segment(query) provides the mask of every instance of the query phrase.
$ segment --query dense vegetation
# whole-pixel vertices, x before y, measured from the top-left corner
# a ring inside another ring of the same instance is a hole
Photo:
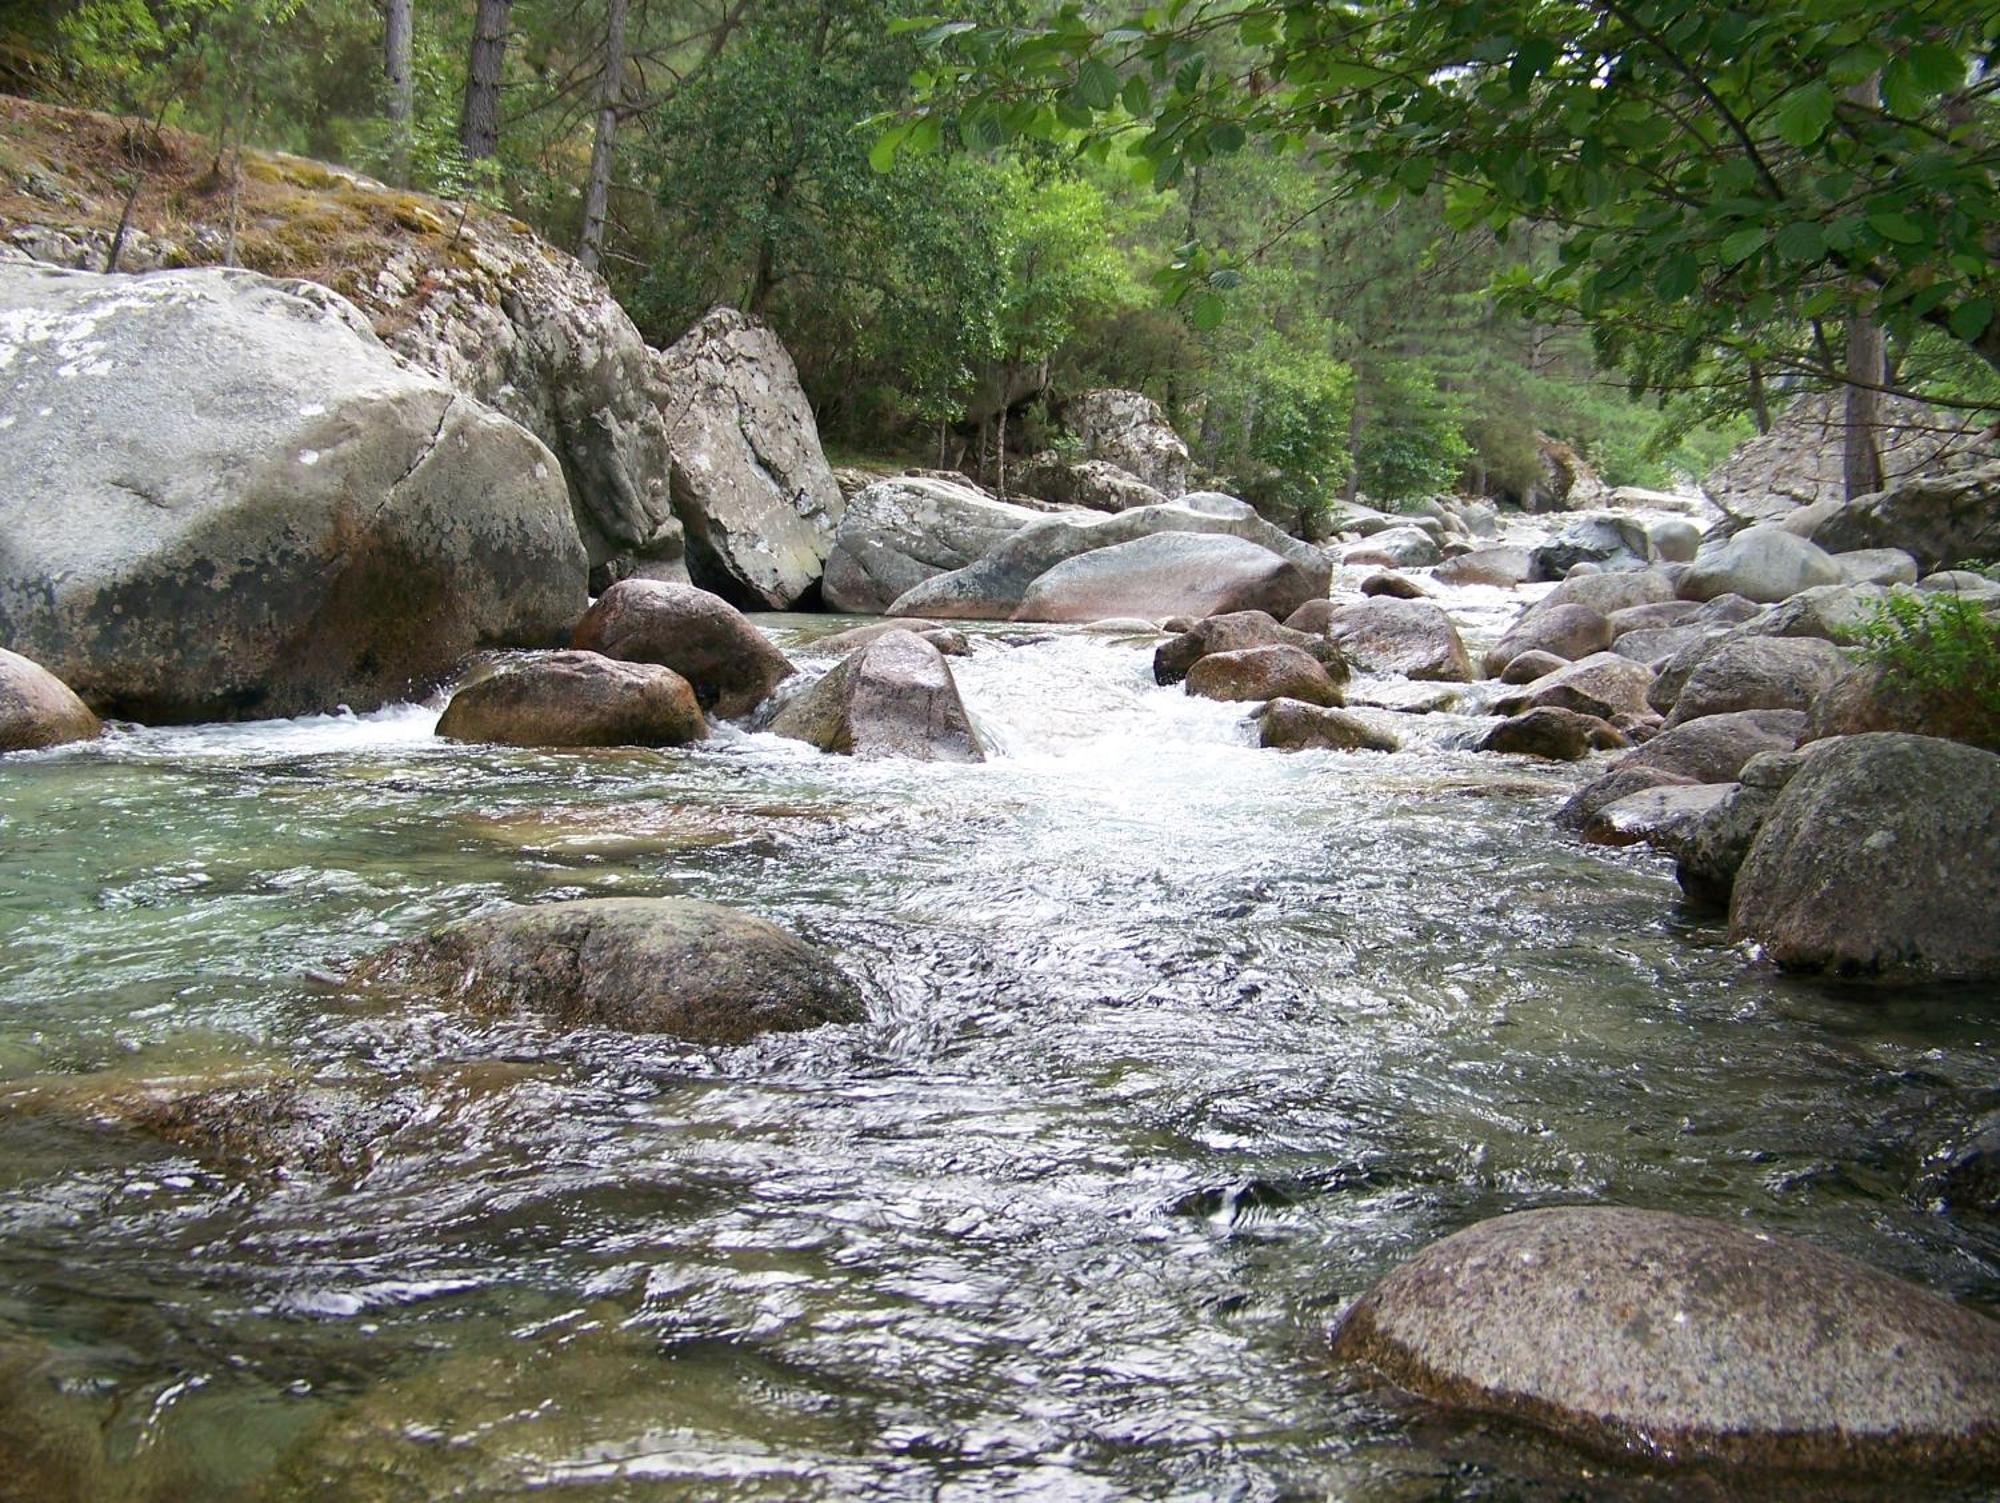
[[[1016,455],[1060,440],[1052,409],[1065,394],[1103,383],[1141,388],[1164,403],[1208,470],[1272,508],[1309,512],[1345,492],[1392,500],[1452,486],[1520,497],[1545,476],[1538,434],[1568,441],[1611,482],[1652,483],[1704,467],[1794,390],[1845,385],[1864,421],[1876,390],[1908,391],[1977,411],[2000,407],[1992,13],[1956,0],[1917,12],[1826,3],[1769,15],[1714,6],[1497,0],[1421,7],[1178,3],[1132,16],[982,0],[960,20],[921,14],[916,0],[27,0],[0,31],[0,86],[200,129],[214,138],[218,173],[245,141],[350,163],[421,188],[502,202],[601,269],[654,343],[668,343],[710,303],[735,302],[771,320],[795,354],[831,445],[993,470],[1008,417]]]

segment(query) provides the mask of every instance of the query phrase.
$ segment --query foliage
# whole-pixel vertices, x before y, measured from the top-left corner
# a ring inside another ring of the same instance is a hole
[[[1859,632],[1862,654],[1897,684],[1949,703],[1973,707],[1988,725],[2000,730],[2000,624],[1988,619],[1977,602],[1944,592],[1923,593],[1895,589],[1874,610]]]
[[[1327,354],[1267,332],[1215,373],[1209,387],[1206,460],[1234,479],[1236,491],[1270,512],[1324,516],[1352,468],[1346,442],[1355,394],[1352,368]]]

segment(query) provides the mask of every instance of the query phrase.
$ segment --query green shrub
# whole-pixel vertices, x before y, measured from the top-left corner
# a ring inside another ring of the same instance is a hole
[[[1895,590],[1876,608],[1857,634],[1861,651],[1895,686],[1933,696],[1965,708],[1992,725],[2000,726],[2000,624],[1989,619],[1975,601],[1950,594]]]

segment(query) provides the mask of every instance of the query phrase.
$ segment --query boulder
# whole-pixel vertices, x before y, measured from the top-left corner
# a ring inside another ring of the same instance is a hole
[[[1116,464],[1101,459],[1070,463],[1052,452],[1025,460],[1009,477],[1020,490],[1054,503],[1111,512],[1164,503],[1171,498]]]
[[[1963,1135],[1934,1155],[1936,1197],[1952,1209],[1977,1211],[1992,1215],[2000,1212],[2000,1111],[1994,1111],[1970,1125]]]
[[[1654,664],[1655,679],[1648,693],[1649,706],[1663,715],[1671,711],[1682,689],[1704,661],[1725,642],[1736,638],[1739,629],[1712,624],[1706,625],[1692,624],[1679,630],[1684,634],[1672,644],[1660,643],[1673,648],[1668,656]]]
[[[1553,820],[1558,826],[1581,831],[1588,826],[1600,810],[1634,794],[1653,788],[1694,785],[1694,779],[1656,767],[1628,766],[1622,762],[1573,794],[1556,813]]]
[[[1614,613],[1642,605],[1657,604],[1675,600],[1675,583],[1671,572],[1661,567],[1643,570],[1594,575],[1581,575],[1563,580],[1526,611],[1523,616],[1572,604],[1586,606],[1609,618]]]
[[[1738,875],[1731,910],[1732,932],[1756,941],[1771,960],[1785,968],[1920,979],[2000,978],[2000,755],[1951,741],[1899,733],[1867,733],[1828,742],[1791,778],[1765,821]]]
[[[1320,597],[1306,602],[1284,619],[1284,625],[1291,630],[1315,635],[1324,636],[1330,623],[1335,606],[1330,598]]]
[[[1507,588],[1521,584],[1529,579],[1530,565],[1529,550],[1512,546],[1495,546],[1477,549],[1440,563],[1433,572],[1433,579],[1455,586],[1478,585]]]
[[[1634,631],[1671,629],[1684,626],[1704,608],[1700,603],[1676,600],[1669,600],[1620,608],[1606,613],[1613,632],[1614,641]]]
[[[1206,615],[1255,609],[1285,616],[1317,591],[1316,581],[1291,561],[1261,545],[1235,536],[1165,531],[1086,552],[1057,563],[1030,583],[1011,615],[1016,621],[1087,622],[1116,617],[1158,617],[1173,614]]]
[[[1916,559],[1902,549],[1888,548],[1852,550],[1831,555],[1849,583],[1857,584],[1896,585],[1916,585],[1920,571]]]
[[[103,729],[96,715],[63,683],[32,660],[0,648],[0,754],[37,749],[97,738]]]
[[[1337,682],[1344,682],[1350,670],[1346,659],[1337,647],[1322,637],[1279,625],[1266,611],[1243,611],[1208,617],[1156,648],[1153,663],[1155,681],[1163,686],[1181,682],[1204,655],[1272,645],[1292,645],[1317,659]]]
[[[1646,523],[1645,534],[1648,545],[1648,557],[1656,561],[1690,563],[1697,557],[1701,538],[1700,530],[1684,518],[1666,518]]]
[[[362,964],[354,978],[365,985],[391,985],[443,999],[483,1015],[533,1014],[564,1030],[591,1028],[669,1035],[705,1046],[737,1045],[763,1034],[860,1021],[865,1009],[848,978],[817,950],[760,917],[714,904],[685,898],[606,898],[512,908],[397,945]]]
[[[559,651],[504,663],[457,689],[437,725],[436,734],[447,739],[536,747],[678,746],[705,738],[706,726],[691,685],[673,670],[653,663],[620,662],[591,651]]]
[[[1581,827],[1582,838],[1589,843],[1613,846],[1625,846],[1642,843],[1671,852],[1694,824],[1711,812],[1741,785],[1734,784],[1661,783],[1632,792],[1600,806]]]
[[[1482,659],[1488,676],[1498,676],[1516,657],[1530,651],[1541,652],[1572,661],[1609,649],[1613,642],[1610,623],[1601,613],[1585,605],[1560,605],[1545,609],[1539,608],[1522,617]]]
[[[1226,701],[1258,701],[1286,698],[1324,707],[1338,707],[1342,702],[1340,689],[1321,662],[1301,648],[1280,644],[1206,654],[1188,672],[1184,688],[1190,695]]]
[[[781,651],[725,599],[694,586],[633,578],[614,585],[594,603],[572,635],[572,646],[624,661],[658,664],[672,669],[690,684],[703,710],[728,719],[750,714],[794,669]]]
[[[1925,593],[1943,593],[1955,595],[1985,604],[2000,601],[2000,583],[1984,574],[1969,570],[1945,570],[1923,576],[1916,587]]]
[[[1853,637],[1876,613],[1892,592],[1881,586],[1863,583],[1814,587],[1742,619],[1738,624],[1746,634],[1780,637],[1807,637],[1839,642]]]
[[[1589,562],[1611,570],[1637,570],[1652,560],[1645,528],[1633,518],[1612,514],[1585,515],[1569,523],[1552,538],[1530,552],[1529,581],[1561,581],[1576,565]]]
[[[1472,662],[1448,614],[1435,603],[1378,595],[1332,611],[1325,634],[1359,667],[1368,672],[1401,674],[1417,681],[1469,682],[1475,677]]]
[[[1175,504],[1108,515],[1069,513],[1036,517],[964,567],[931,577],[899,596],[888,609],[892,615],[958,619],[1027,619],[1019,614],[1032,587],[1046,574],[1072,558],[1161,534],[1225,537],[1252,544],[1292,567],[1273,573],[1238,549],[1206,561],[1227,564],[1232,592],[1257,591],[1268,597],[1215,607],[1204,603],[1228,592],[1203,583],[1199,551],[1177,546],[1120,557],[1126,567],[1106,573],[1073,573],[1060,598],[1068,609],[1088,602],[1084,588],[1107,590],[1125,602],[1100,614],[1156,617],[1178,614],[1206,615],[1220,609],[1262,608],[1282,617],[1310,598],[1326,596],[1332,568],[1321,551],[1283,533],[1245,508],[1221,514]],[[1118,586],[1117,575],[1130,569],[1135,579],[1154,579],[1195,596],[1187,603],[1137,603],[1132,589]]]
[[[1649,767],[1681,775],[1698,782],[1717,783],[1736,781],[1745,764],[1758,753],[1793,750],[1805,726],[1805,715],[1795,710],[1751,710],[1708,716],[1666,729],[1620,761],[1619,767]]]
[[[1593,751],[1622,748],[1631,744],[1627,737],[1598,717],[1559,707],[1538,707],[1500,721],[1480,738],[1475,747],[1477,751],[1527,755],[1551,760],[1576,761]]]
[[[1781,528],[1767,525],[1748,528],[1697,558],[1682,578],[1679,592],[1682,599],[1706,601],[1725,594],[1736,594],[1755,602],[1775,603],[1813,587],[1846,583],[1841,567],[1825,551]]]
[[[773,734],[808,742],[824,751],[869,760],[896,758],[921,761],[982,762],[986,756],[949,668],[936,648],[908,631],[892,631],[845,658],[814,685],[784,706],[768,727]]]
[[[290,715],[406,699],[440,681],[475,647],[560,643],[584,608],[587,565],[557,459],[526,429],[396,360],[346,301],[323,288],[236,271],[168,271],[130,278],[0,263],[0,428],[0,639],[41,663],[100,712],[151,722]]]
[[[2000,463],[1989,463],[1950,474],[1927,473],[1910,475],[1881,492],[1858,498],[1836,510],[1813,530],[1812,542],[1836,554],[1866,549],[1896,549],[1911,555],[1926,574],[1971,559],[2000,559]]]
[[[1395,1384],[1436,1400],[1526,1420],[1588,1445],[1631,1453],[1652,1462],[1717,1461],[1848,1474],[1864,1469],[1904,1475],[1916,1468],[1986,1470],[2000,1459],[2000,1324],[1910,1284],[1809,1244],[1733,1224],[1655,1211],[1600,1207],[1565,1207],[1523,1212],[1483,1222],[1427,1248],[1384,1279],[1340,1317],[1331,1340],[1337,1359],[1366,1364]]]
[[[1808,710],[1847,670],[1847,661],[1836,647],[1822,639],[1748,636],[1723,641],[1699,663],[1674,700],[1665,724],[1669,727],[1706,716],[1744,710]]]
[[[1493,708],[1503,716],[1543,707],[1555,707],[1606,720],[1620,714],[1643,715],[1647,713],[1646,692],[1654,676],[1648,667],[1611,652],[1597,652],[1531,682],[1519,692],[1496,701]]]
[[[947,656],[970,656],[970,645],[964,633],[934,623],[912,619],[876,622],[821,638],[795,648],[801,653],[844,656],[892,632],[901,630],[912,632]]]
[[[1365,720],[1345,710],[1281,698],[1271,701],[1258,716],[1260,746],[1289,751],[1318,750],[1394,752],[1400,748],[1396,737],[1372,727]]]
[[[1612,651],[1645,665],[1659,672],[1683,653],[1717,641],[1720,634],[1713,629],[1691,625],[1687,626],[1625,632],[1614,640]]]
[[[675,508],[686,530],[688,570],[694,582],[740,605],[785,609],[803,601],[820,580],[846,505],[820,445],[817,426],[789,354],[768,326],[732,308],[715,307],[655,361],[673,458],[672,493]]]
[[[1546,434],[1537,434],[1535,440],[1541,474],[1518,499],[1522,509],[1531,513],[1566,509],[1573,511],[1600,504],[1606,491],[1603,483],[1589,463],[1570,444]]]
[[[1137,392],[1101,388],[1074,397],[1063,407],[1062,419],[1080,437],[1088,459],[1109,461],[1171,499],[1187,491],[1189,451],[1157,403]]]
[[[1848,670],[1810,705],[1801,744],[1873,732],[1900,732],[1957,741],[2000,754],[2000,714],[1969,688],[1950,693],[1936,686],[1911,682],[1877,664],[1865,663]]]
[[[1419,600],[1427,598],[1428,593],[1420,585],[1404,576],[1388,572],[1381,572],[1370,576],[1363,581],[1360,588],[1363,596],[1374,597],[1384,596],[1407,600]]]
[[[1691,902],[1717,909],[1727,909],[1739,869],[1778,796],[1778,789],[1756,786],[1747,780],[1751,765],[1764,758],[1755,758],[1745,768],[1745,783],[1701,786],[1723,790],[1713,805],[1680,824],[1664,847],[1676,858],[1676,879]]]
[[[1413,525],[1399,525],[1374,533],[1362,546],[1348,550],[1343,556],[1343,562],[1379,564],[1401,568],[1430,566],[1441,561],[1440,546],[1430,532]]]
[[[1511,658],[1500,675],[1500,682],[1510,685],[1525,685],[1568,666],[1569,660],[1547,651],[1532,649]]]
[[[897,598],[927,580],[968,566],[1028,525],[1041,521],[1044,513],[993,499],[975,487],[939,480],[903,476],[870,485],[849,501],[834,535],[833,548],[826,561],[822,594],[829,609],[856,614],[883,614]]]

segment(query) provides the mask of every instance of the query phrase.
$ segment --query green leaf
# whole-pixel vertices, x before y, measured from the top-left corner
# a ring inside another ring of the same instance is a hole
[[[1116,72],[1099,58],[1088,58],[1079,70],[1076,94],[1083,104],[1095,111],[1108,111],[1118,97],[1119,83]]]
[[[1761,227],[1753,227],[1738,231],[1724,239],[1720,247],[1720,256],[1726,265],[1735,265],[1741,263],[1764,247],[1769,237],[1769,232]]]
[[[1194,329],[1200,332],[1206,332],[1214,329],[1222,323],[1226,315],[1226,306],[1222,298],[1213,292],[1204,292],[1195,298],[1190,308],[1190,320]]]
[[[1925,240],[1926,234],[1922,226],[1907,214],[1891,211],[1878,211],[1867,215],[1867,224],[1882,238],[1896,244],[1917,244]]]
[[[1995,311],[1993,299],[1982,297],[1957,305],[1949,316],[1948,325],[1955,336],[1968,342],[1978,339],[1993,321]]]
[[[912,123],[906,122],[891,127],[880,135],[868,151],[868,162],[875,172],[885,174],[893,169],[898,149],[914,128]]]
[[[1908,64],[1913,83],[1926,94],[1935,95],[1959,89],[1965,83],[1966,71],[1964,59],[1951,48],[1938,43],[1921,43],[1911,48],[1908,54]]]
[[[1241,150],[1247,139],[1246,133],[1241,125],[1231,121],[1226,121],[1213,128],[1209,134],[1209,143],[1212,150],[1221,153],[1230,154]]]
[[[1809,263],[1822,259],[1826,252],[1826,237],[1820,225],[1807,221],[1797,221],[1784,226],[1775,237],[1774,245],[1780,257],[1790,262]]]
[[[1660,297],[1668,301],[1677,301],[1689,295],[1697,285],[1699,273],[1698,263],[1692,255],[1682,252],[1669,257],[1663,265],[1656,284],[1656,289]]]
[[[1127,113],[1136,119],[1146,119],[1151,113],[1151,94],[1149,85],[1143,75],[1135,73],[1125,81],[1121,94],[1121,101]]]
[[[1833,117],[1834,99],[1830,86],[1821,80],[1794,91],[1788,95],[1774,117],[1774,126],[1780,136],[1792,146],[1803,149],[1815,144],[1824,134]]]

